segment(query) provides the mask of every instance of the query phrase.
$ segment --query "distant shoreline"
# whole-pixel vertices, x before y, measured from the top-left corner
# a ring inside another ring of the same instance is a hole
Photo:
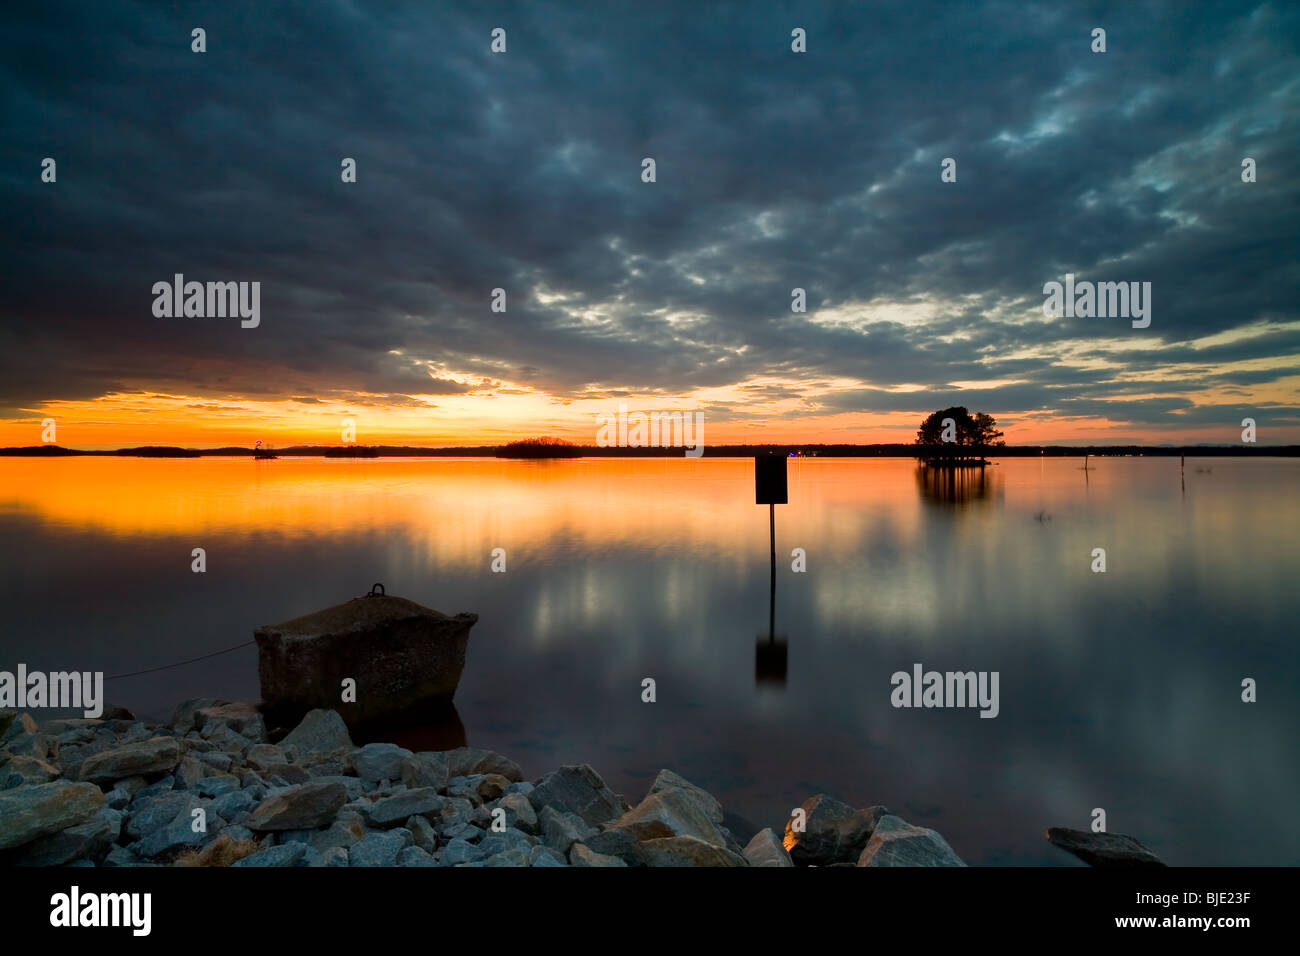
[[[618,458],[683,458],[683,448],[571,446],[565,454],[552,456],[515,456],[502,453],[503,445],[467,446],[434,448],[392,445],[338,445],[334,446],[292,446],[272,451],[277,458],[303,457],[362,459],[405,457],[477,457],[522,460],[583,457]],[[1091,446],[1027,445],[989,449],[985,456],[989,459],[1024,457],[1180,457],[1300,457],[1300,445]],[[778,453],[803,457],[868,457],[919,458],[934,451],[911,444],[756,444],[752,445],[719,445],[704,447],[704,457],[733,458]],[[258,449],[232,446],[204,450],[169,446],[145,446],[103,450],[74,449],[55,445],[0,448],[0,457],[26,457],[49,458],[93,456],[151,458],[253,457]]]

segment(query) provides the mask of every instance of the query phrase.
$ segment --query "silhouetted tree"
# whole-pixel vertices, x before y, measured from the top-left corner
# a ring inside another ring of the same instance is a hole
[[[916,444],[927,452],[921,456],[931,463],[947,462],[955,464],[968,462],[969,452],[975,452],[979,463],[983,464],[983,455],[988,448],[1004,446],[1003,433],[996,429],[995,418],[985,413],[970,414],[964,406],[953,406],[933,413],[924,420],[918,430]],[[952,419],[952,426],[945,428],[945,422]]]

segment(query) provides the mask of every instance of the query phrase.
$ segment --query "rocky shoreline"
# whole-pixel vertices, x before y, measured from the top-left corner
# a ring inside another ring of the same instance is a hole
[[[415,752],[385,742],[355,746],[342,718],[332,710],[312,710],[287,734],[269,730],[258,706],[203,699],[181,703],[167,725],[148,725],[118,708],[100,718],[36,721],[31,714],[0,713],[0,865],[21,866],[775,866],[965,866],[937,831],[911,825],[881,806],[856,809],[820,793],[793,811],[783,833],[764,828],[744,844],[723,825],[723,808],[713,796],[670,770],[662,770],[636,806],[612,791],[588,765],[562,767],[531,783],[508,757],[478,748]]]

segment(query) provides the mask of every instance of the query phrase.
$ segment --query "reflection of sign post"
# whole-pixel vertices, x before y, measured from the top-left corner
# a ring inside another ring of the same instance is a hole
[[[774,631],[776,565],[774,505],[788,503],[787,470],[787,458],[780,454],[755,456],[755,490],[756,504],[768,504],[770,535],[770,581],[769,630],[766,641],[761,638],[756,647],[755,666],[755,682],[785,684],[787,669],[787,645],[784,639],[778,641]]]

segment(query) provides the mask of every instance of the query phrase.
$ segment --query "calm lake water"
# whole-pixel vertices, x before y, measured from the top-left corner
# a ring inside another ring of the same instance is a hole
[[[1043,838],[1049,824],[1088,828],[1093,807],[1105,808],[1109,830],[1136,835],[1174,865],[1300,864],[1297,622],[1300,610],[1300,460],[1188,459],[1182,482],[1177,458],[1094,459],[1086,475],[1079,460],[1004,459],[959,489],[924,480],[911,460],[791,459],[789,505],[777,507],[776,639],[785,641],[784,681],[769,631],[768,509],[753,504],[752,460],[671,459],[511,462],[489,459],[321,460],[0,459],[0,669],[135,671],[249,640],[254,630],[366,593],[372,583],[443,612],[479,612],[456,704],[467,742],[514,756],[531,777],[565,763],[590,763],[634,802],[664,766],[706,787],[753,827],[782,824],[790,808],[817,791],[863,806],[881,802],[914,823],[937,828],[970,864],[1073,864]],[[109,682],[108,699],[162,719],[183,697],[258,698],[255,647],[177,669]],[[999,671],[999,716],[981,720],[976,709],[894,709],[890,676],[919,662],[928,671]],[[1258,703],[1241,702],[1242,678],[1258,680]],[[207,549],[207,573],[190,572],[192,548]],[[506,548],[507,573],[490,572],[492,549]],[[642,678],[657,681],[657,703],[641,702]],[[1092,573],[1093,548],[1106,549],[1107,573]],[[791,549],[806,550],[807,572],[791,571]]]

